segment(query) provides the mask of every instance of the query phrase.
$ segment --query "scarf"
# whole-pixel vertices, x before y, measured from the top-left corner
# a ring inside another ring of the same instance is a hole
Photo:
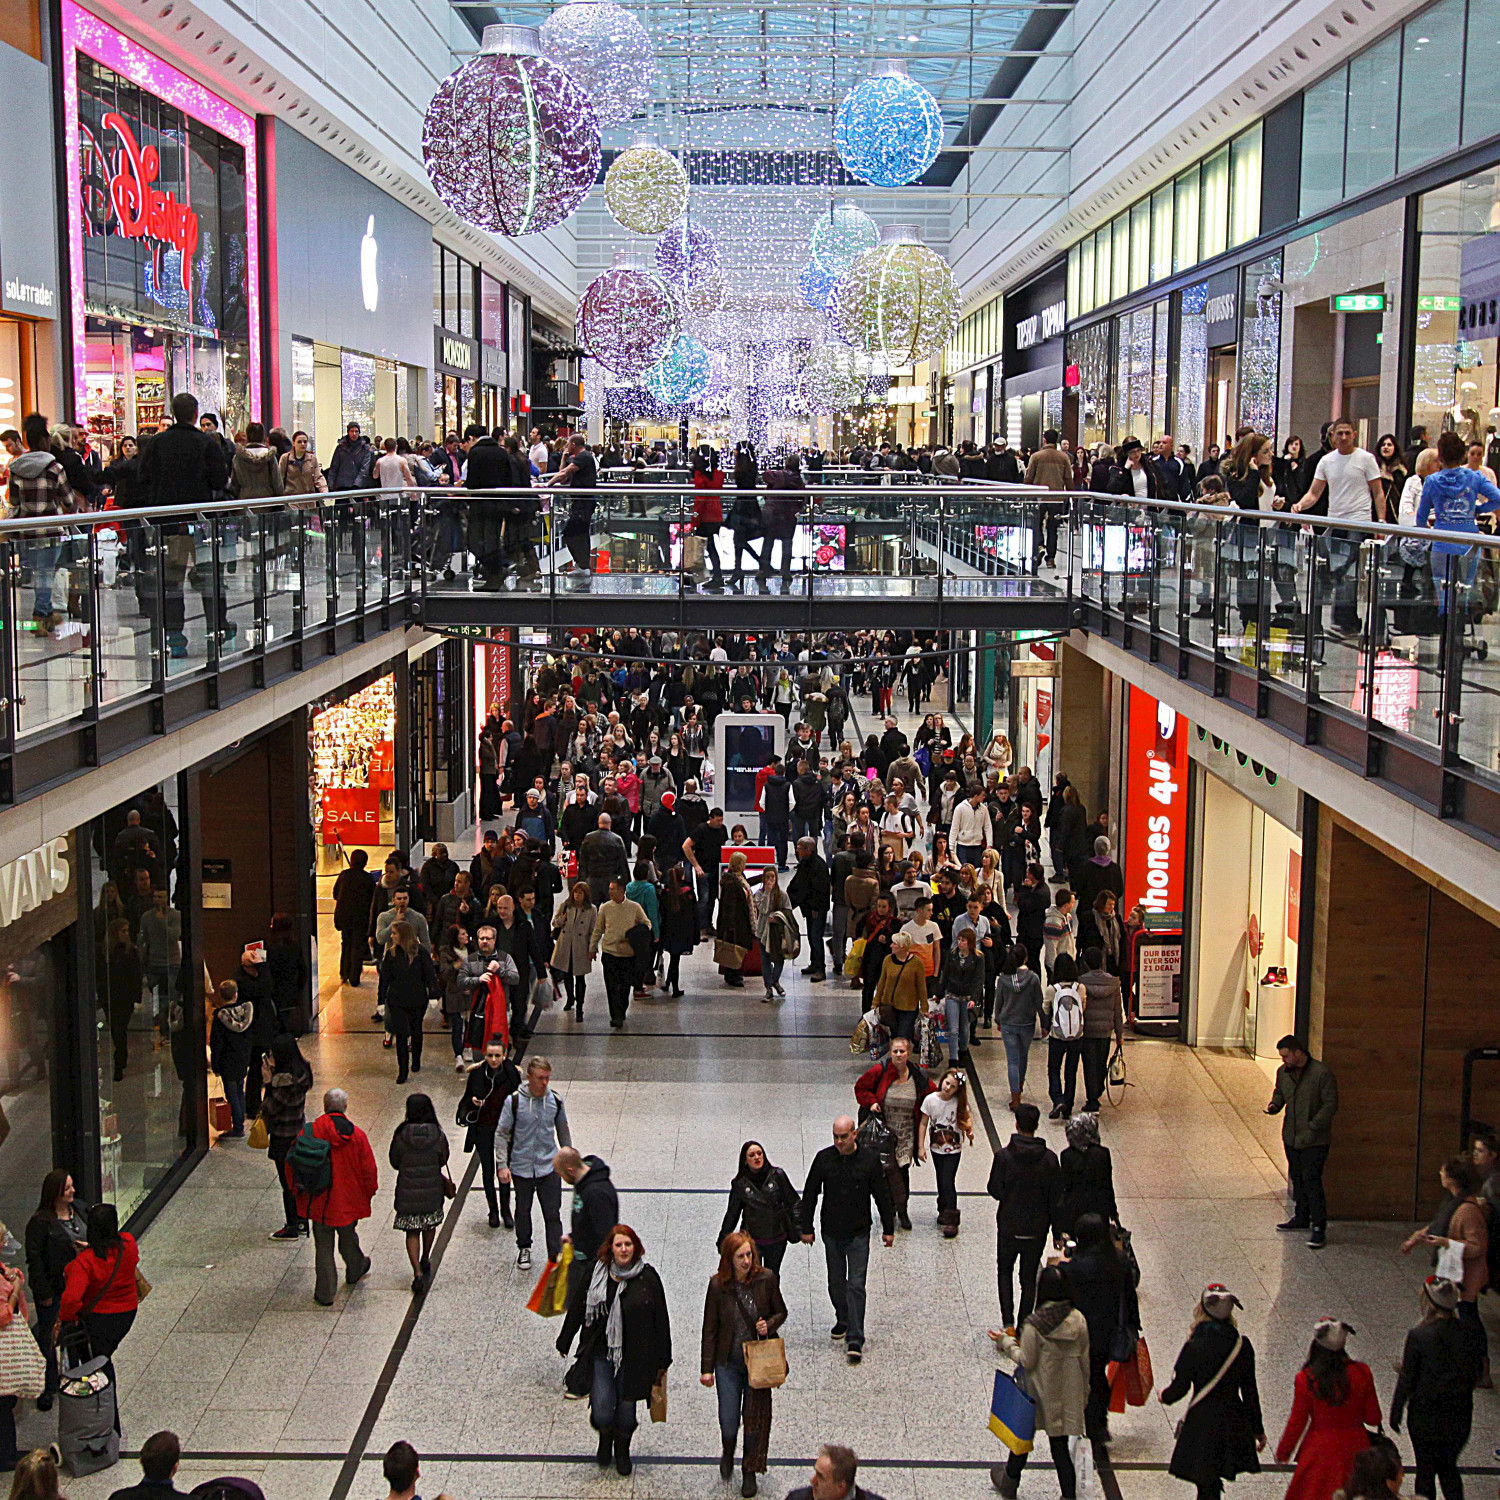
[[[1027,1321],[1043,1336],[1051,1333],[1063,1322],[1072,1310],[1072,1304],[1066,1301],[1055,1301],[1039,1305],[1029,1317]]]
[[[617,1266],[611,1257],[610,1263],[596,1262],[587,1293],[585,1323],[590,1326],[597,1321],[604,1309],[611,1277],[616,1283],[627,1283],[633,1280],[646,1265],[643,1257],[624,1269]],[[608,1354],[615,1373],[619,1372],[623,1357],[623,1320],[620,1288],[609,1302],[605,1332]]]

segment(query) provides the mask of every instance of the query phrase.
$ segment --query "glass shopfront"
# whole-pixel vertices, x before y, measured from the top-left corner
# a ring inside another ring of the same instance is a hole
[[[261,403],[254,121],[67,0],[63,6],[65,52],[70,61],[65,97],[70,178],[78,187],[69,208],[77,403],[101,447],[157,427],[174,393],[188,390],[233,433],[259,412]]]

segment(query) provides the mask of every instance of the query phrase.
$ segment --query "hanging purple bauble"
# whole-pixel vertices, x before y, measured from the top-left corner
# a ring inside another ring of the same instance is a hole
[[[428,107],[423,130],[423,154],[429,178],[442,201],[467,222],[494,233],[511,236],[542,231],[564,221],[578,208],[597,178],[600,159],[599,127],[591,100],[565,70],[540,56],[537,29],[522,26],[486,25],[480,53],[444,79]]]
[[[670,225],[656,240],[655,261],[660,274],[675,291],[681,292],[694,288],[719,268],[719,251],[715,237],[709,230],[685,215]]]
[[[662,359],[670,350],[680,330],[680,312],[675,298],[660,278],[641,268],[618,264],[594,279],[580,298],[575,326],[580,345],[615,375],[636,375]]]

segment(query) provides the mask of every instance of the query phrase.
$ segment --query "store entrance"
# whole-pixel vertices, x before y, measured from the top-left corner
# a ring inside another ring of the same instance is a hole
[[[1209,352],[1206,403],[1205,447],[1217,443],[1226,456],[1232,449],[1237,422],[1237,351],[1234,345]]]
[[[220,340],[164,329],[151,329],[93,318],[88,320],[85,357],[87,425],[95,441],[106,448],[124,435],[141,436],[152,434],[169,420],[167,414],[172,394],[185,390],[197,396],[202,411],[218,413],[225,421],[225,349]]]

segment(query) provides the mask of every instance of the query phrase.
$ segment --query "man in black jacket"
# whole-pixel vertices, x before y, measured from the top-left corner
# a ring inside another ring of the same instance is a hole
[[[619,1218],[619,1203],[608,1165],[596,1155],[583,1156],[573,1147],[561,1147],[554,1157],[554,1170],[574,1189],[568,1239],[574,1250],[569,1270],[567,1311],[556,1345],[560,1354],[566,1356],[583,1321],[588,1286],[600,1246]]]
[[[790,833],[791,813],[791,784],[786,775],[781,756],[773,756],[769,768],[769,774],[761,789],[761,844],[770,846],[775,852],[778,870],[785,870],[787,866],[787,846]]]
[[[143,1443],[138,1456],[143,1472],[141,1483],[114,1491],[109,1500],[167,1500],[171,1497],[185,1495],[172,1482],[178,1471],[180,1456],[180,1442],[176,1434],[166,1429],[153,1434]]]
[[[1060,1185],[1060,1167],[1057,1157],[1036,1134],[1041,1114],[1036,1106],[1022,1101],[1015,1109],[1016,1134],[994,1157],[988,1183],[988,1193],[997,1200],[997,1271],[1003,1325],[1009,1330],[1024,1322],[1033,1309],[1039,1268],[1046,1241],[1055,1224]],[[1021,1293],[1018,1319],[1014,1301],[1012,1276],[1017,1259],[1020,1263]]]
[[[888,1248],[894,1244],[895,1219],[893,1202],[885,1172],[877,1154],[859,1143],[855,1121],[846,1115],[833,1120],[833,1144],[815,1154],[801,1198],[802,1241],[813,1244],[813,1218],[820,1192],[824,1197],[820,1225],[824,1241],[829,1293],[836,1319],[830,1337],[845,1340],[848,1363],[859,1364],[864,1344],[865,1287],[871,1226],[870,1203],[872,1197],[881,1218],[883,1245]]]
[[[229,476],[218,441],[197,428],[198,402],[190,392],[179,392],[172,398],[173,426],[147,440],[140,461],[141,489],[145,506],[207,505],[225,488]],[[162,523],[164,595],[161,605],[163,628],[172,656],[182,658],[188,654],[185,632],[184,580],[195,555],[195,546],[186,522]]]
[[[468,548],[475,558],[474,590],[498,591],[509,568],[505,553],[505,525],[519,511],[513,497],[490,495],[468,501]],[[465,431],[467,458],[465,486],[469,491],[507,489],[515,484],[515,472],[507,452],[480,424],[471,424]]]
[[[817,844],[813,837],[803,836],[797,842],[798,867],[788,887],[788,899],[803,915],[806,923],[809,965],[801,971],[814,983],[825,982],[826,924],[832,884],[828,866],[817,852]]]
[[[823,829],[827,790],[818,772],[816,754],[812,753],[807,757],[797,761],[797,776],[792,785],[792,819],[794,836],[799,842],[804,838],[820,839]]]
[[[826,1444],[821,1448],[812,1470],[809,1484],[789,1492],[786,1500],[880,1500],[879,1496],[857,1485],[857,1458],[853,1451],[841,1445]]]

